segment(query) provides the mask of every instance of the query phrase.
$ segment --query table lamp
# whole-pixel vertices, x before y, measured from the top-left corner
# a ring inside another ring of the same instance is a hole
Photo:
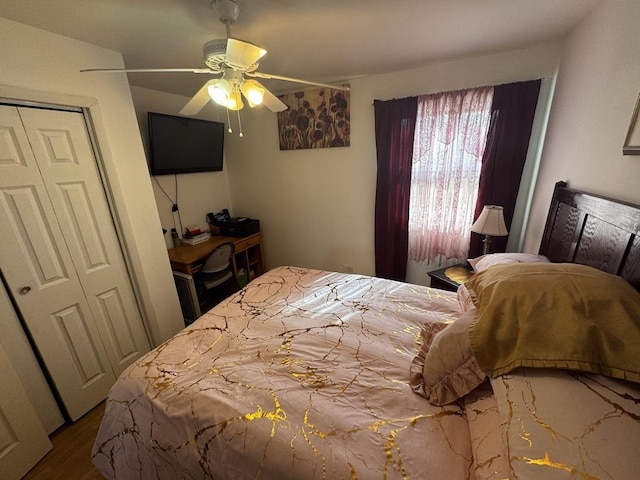
[[[505,236],[509,234],[504,221],[503,207],[494,205],[485,205],[481,213],[478,218],[471,227],[471,231],[476,233],[485,235],[483,251],[483,255],[488,254],[492,236]]]

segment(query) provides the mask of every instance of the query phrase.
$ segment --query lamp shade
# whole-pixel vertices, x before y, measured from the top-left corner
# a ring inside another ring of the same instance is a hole
[[[242,101],[240,90],[235,85],[225,106],[230,110],[238,111],[242,109],[244,105]]]
[[[248,101],[251,108],[262,103],[264,95],[265,89],[257,81],[253,80],[246,80],[242,82],[240,88],[242,93]]]
[[[229,82],[225,78],[221,78],[216,82],[209,85],[208,89],[208,93],[212,100],[222,106],[226,106],[228,102],[232,92],[232,88]]]
[[[503,207],[494,205],[485,205],[481,213],[478,218],[471,227],[471,231],[480,234],[492,236],[505,236],[509,234],[504,221]]]

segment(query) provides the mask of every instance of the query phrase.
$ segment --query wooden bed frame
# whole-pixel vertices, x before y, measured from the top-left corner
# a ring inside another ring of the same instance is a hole
[[[557,182],[554,191],[540,247],[539,253],[545,255],[553,262],[566,262],[584,264],[612,274],[622,276],[638,290],[640,289],[640,207],[635,205],[567,188],[566,182]]]

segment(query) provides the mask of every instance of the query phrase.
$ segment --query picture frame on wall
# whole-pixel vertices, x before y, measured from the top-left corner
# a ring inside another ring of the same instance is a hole
[[[640,123],[638,119],[640,111],[640,94],[639,94],[630,123],[623,147],[623,155],[640,155]]]
[[[280,150],[294,150],[339,147],[350,147],[350,91],[322,87],[307,89],[279,96],[279,99],[289,108],[277,114],[278,124],[278,131]],[[349,83],[342,86],[348,87]]]

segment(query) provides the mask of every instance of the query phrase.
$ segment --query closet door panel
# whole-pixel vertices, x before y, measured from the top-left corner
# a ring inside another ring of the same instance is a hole
[[[50,198],[73,262],[109,357],[111,365],[116,375],[122,372],[131,362],[150,349],[149,344],[134,296],[89,138],[82,115],[78,113],[29,109],[19,109],[38,166]]]
[[[14,369],[19,369],[20,375],[20,381],[36,411],[45,431],[50,434],[65,422],[49,386],[13,306],[4,285],[0,283],[0,343]]]
[[[47,435],[39,421],[37,414],[30,404],[26,393],[23,389],[17,374],[11,365],[4,349],[0,345],[0,471],[4,480],[18,480],[34,466],[52,447]]]

